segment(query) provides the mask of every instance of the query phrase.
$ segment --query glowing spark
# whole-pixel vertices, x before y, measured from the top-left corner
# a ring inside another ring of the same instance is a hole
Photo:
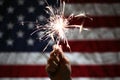
[[[47,8],[46,13],[47,13],[51,16],[47,19],[47,24],[43,25],[41,25],[37,23],[36,26],[36,30],[30,35],[32,35],[37,32],[40,32],[41,34],[42,35],[38,38],[41,40],[48,40],[50,38],[49,42],[48,43],[44,49],[43,52],[45,51],[48,46],[50,42],[50,40],[53,40],[58,46],[61,40],[62,41],[63,41],[70,50],[70,47],[67,39],[65,33],[68,32],[68,29],[73,28],[79,28],[80,33],[82,30],[89,30],[85,28],[83,28],[84,21],[82,21],[81,25],[70,25],[70,20],[71,20],[76,17],[80,17],[78,18],[84,17],[88,17],[83,13],[81,13],[77,15],[71,14],[70,16],[66,17],[65,17],[64,13],[65,9],[64,11],[65,7],[65,3],[64,0],[62,4],[60,4],[60,8],[54,8],[51,6],[49,6],[49,5],[46,0],[45,0],[48,5],[46,8]]]

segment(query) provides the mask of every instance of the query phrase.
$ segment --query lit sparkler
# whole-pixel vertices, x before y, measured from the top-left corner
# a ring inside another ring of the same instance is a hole
[[[47,5],[46,9],[47,7],[46,14],[47,12],[50,16],[47,20],[47,24],[44,25],[36,24],[36,30],[30,35],[34,35],[32,34],[39,32],[41,33],[41,36],[38,38],[41,40],[48,40],[50,38],[50,40],[48,42],[48,43],[44,49],[43,52],[44,52],[49,45],[50,43],[50,41],[51,40],[55,42],[57,46],[58,45],[60,44],[60,41],[63,41],[70,50],[70,47],[66,36],[65,33],[68,32],[69,29],[72,28],[79,28],[79,32],[81,32],[83,30],[88,30],[87,28],[83,28],[84,21],[80,24],[82,25],[70,25],[70,21],[74,18],[78,17],[79,18],[84,17],[88,17],[83,13],[81,13],[77,15],[71,14],[71,15],[67,17],[66,18],[64,14],[65,8],[65,4],[64,0],[61,4],[60,2],[60,7],[58,8],[54,8],[48,4],[46,0],[45,0],[47,4]]]

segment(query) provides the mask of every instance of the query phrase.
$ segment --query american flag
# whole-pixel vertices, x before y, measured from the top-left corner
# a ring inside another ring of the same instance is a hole
[[[86,19],[85,22],[84,27],[91,29],[88,31],[82,31],[82,34],[81,32],[80,34],[78,29],[70,30],[68,34],[65,35],[67,35],[72,52],[65,50],[64,51],[69,60],[72,65],[72,75],[71,73],[72,80],[120,80],[120,26],[120,0],[66,0],[65,15],[67,16],[73,13],[77,14],[83,12],[87,13],[91,17],[93,18],[93,22]],[[36,22],[37,19],[40,24],[44,24],[46,23],[46,19],[50,16],[45,12],[45,8],[46,4],[44,0],[0,0],[0,80],[49,80],[48,76],[45,70],[45,66],[47,61],[46,57],[41,55],[42,51],[47,43],[47,41],[40,41],[36,39],[40,34],[38,33],[32,36],[29,35],[34,31],[35,25],[33,22]],[[47,0],[50,5],[55,7],[59,6],[58,3],[60,1],[54,0]],[[45,53],[47,57],[48,55],[49,57],[49,52],[52,51],[52,47],[53,43],[51,42]],[[71,24],[80,24],[81,20],[77,19],[73,19],[75,20],[72,20]],[[30,22],[24,24],[24,26],[23,26],[19,23],[22,21],[28,21]]]

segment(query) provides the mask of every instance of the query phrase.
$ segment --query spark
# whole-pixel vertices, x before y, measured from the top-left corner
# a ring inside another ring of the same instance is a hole
[[[44,25],[42,25],[38,24],[38,20],[36,26],[36,30],[30,35],[34,35],[32,34],[39,32],[42,34],[39,36],[39,40],[48,40],[50,37],[50,40],[48,42],[48,43],[44,49],[43,52],[46,50],[50,43],[50,41],[51,40],[57,44],[55,45],[59,45],[62,40],[70,50],[70,46],[68,42],[67,38],[65,34],[70,30],[68,29],[78,28],[80,33],[81,33],[82,30],[88,30],[87,28],[83,28],[84,20],[82,21],[81,25],[70,25],[70,21],[74,18],[80,18],[85,17],[85,18],[87,17],[92,20],[92,19],[85,15],[85,13],[81,13],[77,15],[74,15],[73,12],[70,16],[66,17],[65,16],[65,4],[64,0],[61,4],[60,2],[60,6],[59,8],[55,8],[49,5],[46,0],[44,1],[47,3],[46,10],[47,8],[46,13],[47,13],[51,16],[47,19],[47,23]],[[23,26],[23,21],[22,24]]]

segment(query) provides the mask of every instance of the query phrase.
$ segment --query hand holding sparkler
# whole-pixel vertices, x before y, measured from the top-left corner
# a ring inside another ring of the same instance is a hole
[[[71,80],[70,73],[71,75],[71,68],[69,60],[64,56],[64,51],[63,53],[62,49],[60,45],[54,45],[53,50],[50,54],[50,58],[48,60],[47,67],[46,65],[46,70],[48,74],[51,79],[52,80]]]

